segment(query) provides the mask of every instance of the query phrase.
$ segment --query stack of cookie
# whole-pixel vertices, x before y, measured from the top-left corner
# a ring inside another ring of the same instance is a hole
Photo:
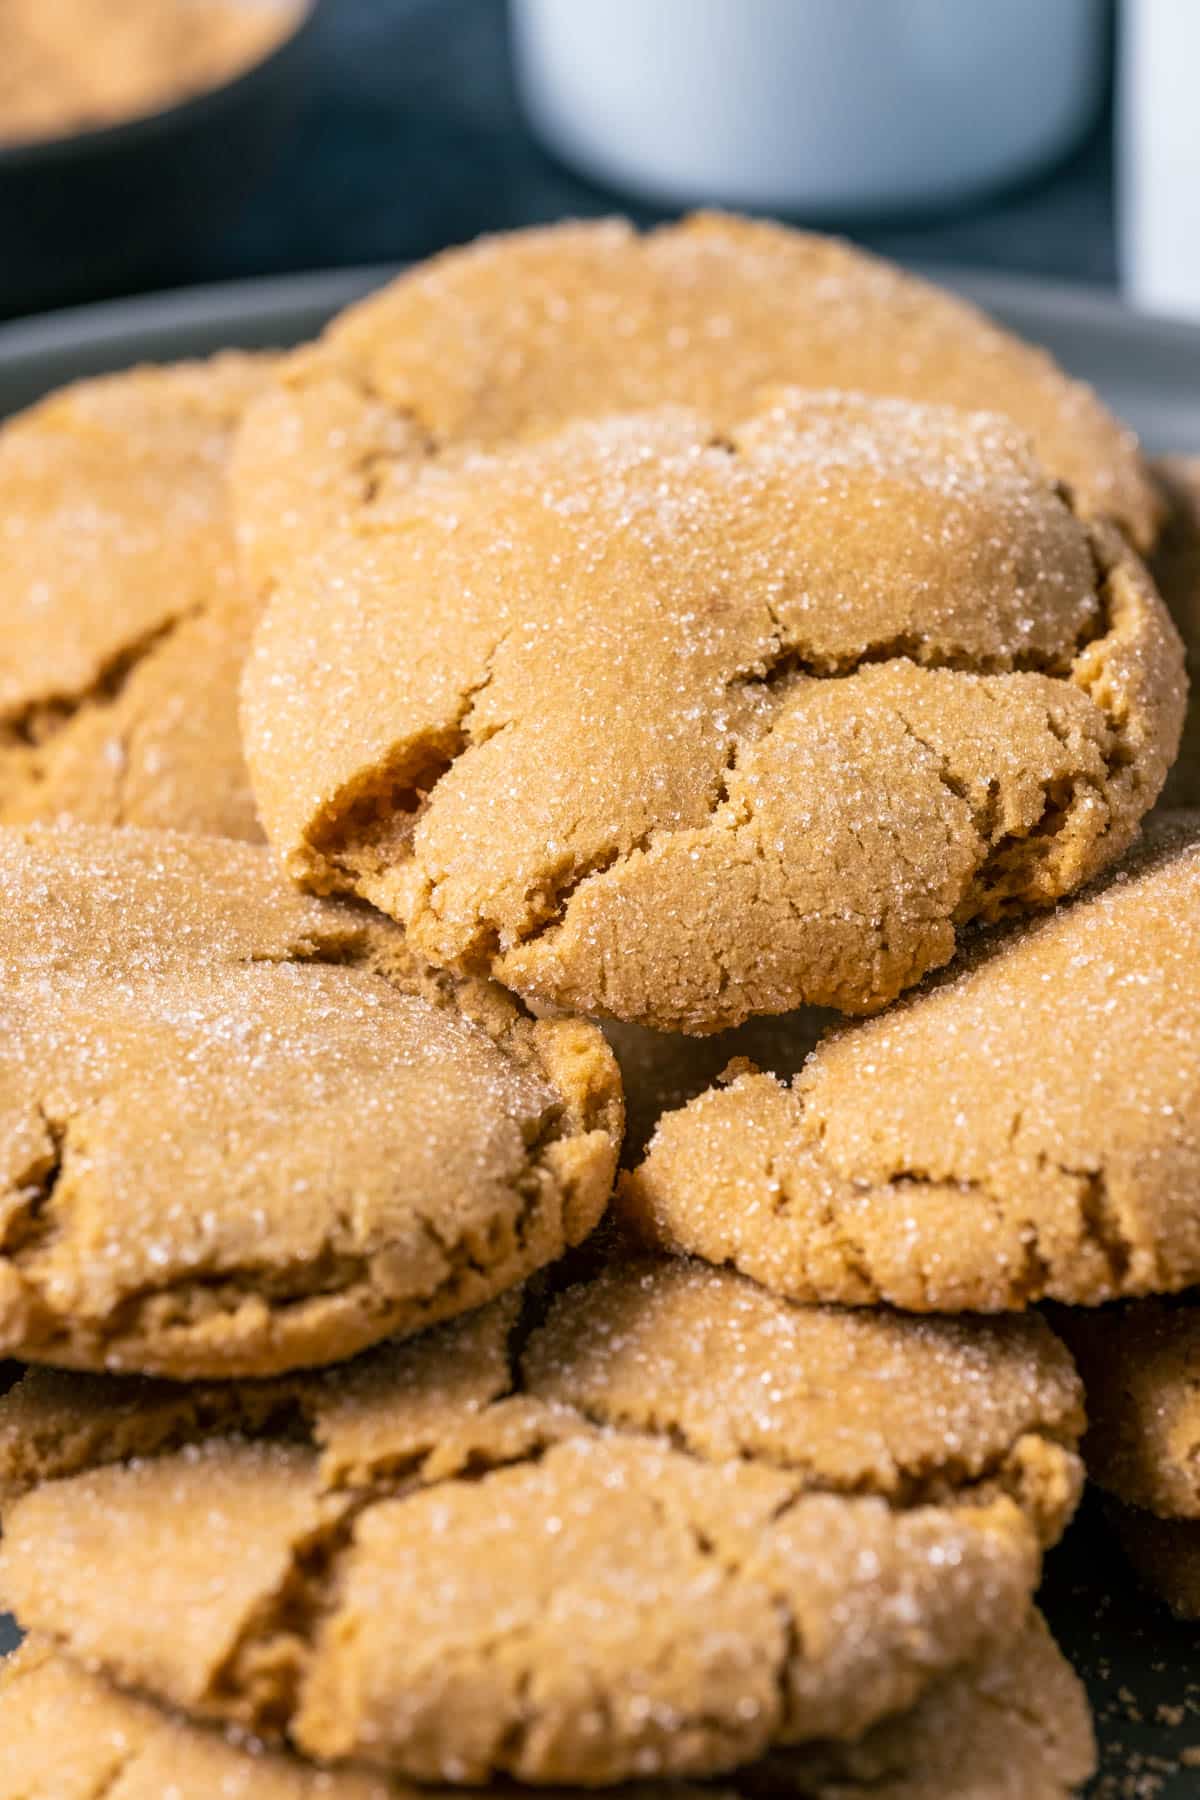
[[[1,1352],[20,1362],[0,1403],[1,1596],[32,1634],[0,1677],[1,1800],[411,1799],[445,1787],[886,1800],[1063,1800],[1092,1772],[1083,1694],[1033,1608],[1043,1552],[1068,1526],[1089,1459],[1141,1533],[1141,1562],[1182,1603],[1195,1587],[1196,1520],[1194,1365],[1187,1300],[1136,1302],[1200,1283],[1200,813],[1153,817],[1185,724],[1185,654],[1145,555],[1185,625],[1200,593],[1200,533],[1180,470],[1156,479],[1093,396],[959,302],[836,243],[733,219],[698,219],[640,238],[620,225],[566,227],[483,243],[410,272],[294,355],[127,374],[55,395],[0,434],[6,624],[0,656]],[[1200,801],[1185,759],[1172,798]]]

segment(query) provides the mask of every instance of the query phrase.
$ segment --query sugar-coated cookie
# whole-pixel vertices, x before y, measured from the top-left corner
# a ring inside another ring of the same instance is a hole
[[[234,485],[248,564],[257,579],[269,581],[294,555],[316,518],[363,494],[399,452],[418,457],[460,445],[486,446],[551,430],[571,418],[677,403],[704,408],[726,426],[747,414],[767,387],[781,384],[847,390],[1006,414],[1032,439],[1042,465],[1071,488],[1084,515],[1113,518],[1143,550],[1152,543],[1164,506],[1129,433],[1084,384],[1070,380],[1045,352],[1022,342],[952,295],[847,243],[761,221],[709,213],[640,235],[622,220],[564,224],[485,238],[426,261],[336,319],[316,345],[289,359],[277,390],[252,411],[235,458]]]
[[[966,961],[879,1019],[839,1030],[822,1042],[791,1086],[744,1069],[661,1122],[644,1161],[623,1180],[620,1207],[626,1222],[650,1241],[728,1262],[793,1298],[869,1305],[882,1299],[915,1311],[1004,1310],[1048,1297],[1088,1306],[1114,1297],[1182,1289],[1200,1276],[1200,814],[1160,819],[1114,877],[1041,922],[981,939]]]
[[[0,428],[0,823],[69,818],[101,824],[135,824],[255,839],[260,836],[237,733],[237,684],[254,617],[238,575],[224,469],[233,433],[245,407],[268,386],[275,359],[229,354],[207,363],[139,369],[70,386]]]
[[[911,1712],[878,1725],[855,1744],[784,1752],[709,1786],[638,1781],[617,1791],[621,1800],[760,1800],[785,1793],[793,1800],[1069,1800],[1096,1763],[1094,1741],[1084,1691],[1036,1613],[1016,1642],[932,1687]],[[284,1752],[196,1727],[110,1685],[33,1640],[0,1667],[0,1728],[8,1754],[0,1771],[0,1800],[165,1800],[324,1800],[435,1800],[447,1790],[422,1788],[377,1773],[321,1771]],[[581,1800],[596,1790],[542,1789],[543,1800]]]
[[[1156,590],[1117,532],[1084,524],[1035,466],[1022,439],[998,418],[853,396],[789,391],[742,424],[720,432],[711,417],[677,409],[576,424],[531,445],[376,473],[369,496],[277,585],[246,669],[243,712],[247,754],[266,831],[299,882],[357,892],[405,924],[415,950],[439,965],[493,975],[535,1002],[699,1035],[804,1004],[873,1011],[951,956],[964,924],[1054,902],[1120,854],[1158,794],[1178,741],[1185,696],[1181,646]]]
[[[103,828],[0,827],[0,1353],[88,1368],[128,1369],[174,1376],[256,1374],[332,1360],[480,1303],[560,1254],[598,1222],[608,1195],[621,1135],[620,1077],[598,1029],[572,1020],[535,1022],[495,987],[441,981],[411,955],[396,927],[363,909],[302,898],[279,874],[265,849],[221,839]]]
[[[35,1372],[0,1401],[0,1448],[6,1505],[0,1594],[26,1625],[119,1680],[201,1717],[281,1736],[317,1759],[367,1760],[413,1780],[583,1782],[720,1772],[780,1744],[853,1738],[961,1664],[1004,1647],[1022,1630],[1043,1544],[1059,1535],[1079,1492],[1080,1388],[1068,1355],[1039,1318],[959,1323],[795,1308],[735,1275],[684,1262],[622,1261],[549,1298],[504,1296],[482,1311],[327,1373],[203,1390]]]

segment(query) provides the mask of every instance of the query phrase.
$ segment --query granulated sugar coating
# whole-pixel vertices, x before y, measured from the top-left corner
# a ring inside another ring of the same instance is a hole
[[[935,1685],[910,1713],[879,1725],[856,1744],[782,1752],[725,1780],[704,1787],[644,1780],[617,1790],[617,1800],[750,1800],[783,1793],[797,1800],[1067,1800],[1095,1766],[1092,1732],[1082,1689],[1036,1613],[1013,1644]],[[30,1642],[0,1672],[0,1728],[8,1753],[0,1773],[0,1800],[434,1800],[438,1791],[377,1774],[319,1771],[290,1755],[186,1723],[118,1690],[37,1642]],[[579,1800],[592,1790],[540,1789],[546,1800]]]
[[[1023,1628],[1044,1542],[1062,1530],[1079,1490],[1080,1391],[1067,1355],[1040,1319],[951,1322],[799,1311],[728,1271],[627,1260],[554,1297],[501,1298],[487,1310],[329,1373],[242,1387],[192,1389],[33,1373],[0,1402],[0,1447],[9,1491],[52,1475],[6,1507],[0,1591],[26,1624],[81,1660],[190,1714],[281,1736],[314,1758],[370,1762],[412,1780],[595,1782],[722,1771],[783,1743],[850,1738],[909,1705],[946,1673],[1008,1647]]]
[[[1038,472],[1021,440],[998,418],[850,396],[790,393],[724,437],[705,416],[677,409],[574,425],[530,447],[410,468],[375,459],[370,497],[278,586],[246,669],[244,718],[247,755],[267,832],[301,883],[356,891],[405,924],[415,948],[439,965],[490,973],[537,1002],[700,1034],[806,1003],[872,1011],[952,956],[961,925],[1052,902],[1119,855],[1157,795],[1178,742],[1184,691],[1181,648],[1157,593],[1116,532],[1084,526]]]
[[[1200,458],[1169,458],[1155,465],[1155,472],[1169,503],[1168,519],[1152,560],[1152,571],[1183,639],[1187,652],[1191,694],[1179,757],[1170,772],[1163,796],[1164,806],[1200,806]]]
[[[398,425],[421,447],[478,446],[545,432],[570,418],[677,403],[705,408],[726,427],[755,406],[763,389],[779,383],[848,390],[1005,413],[1031,437],[1044,467],[1071,487],[1087,517],[1111,516],[1142,549],[1151,544],[1162,507],[1131,436],[1081,383],[1070,381],[1045,353],[1020,342],[963,302],[847,244],[762,222],[700,215],[640,237],[623,221],[573,224],[488,238],[425,263],[335,321],[318,345],[290,360],[282,389],[250,417],[234,481],[251,564],[261,578],[287,566],[318,502],[370,483],[374,450],[393,451]]]
[[[237,683],[253,620],[238,578],[223,479],[230,438],[244,408],[269,382],[275,359],[228,355],[206,364],[140,370],[68,388],[0,428],[0,823],[71,818],[105,824],[136,824],[256,839],[260,836],[237,734]]]
[[[393,925],[354,907],[303,899],[281,878],[265,850],[224,840],[77,826],[0,828],[0,1030],[7,1050],[0,1079],[0,1353],[87,1368],[131,1369],[175,1376],[257,1374],[334,1359],[480,1303],[555,1257],[597,1223],[610,1188],[621,1131],[620,1078],[599,1031],[576,1021],[535,1023],[494,987],[438,979],[410,954]]]
[[[1200,1277],[1200,814],[1157,820],[1145,844],[1108,883],[1036,925],[981,941],[966,963],[883,1017],[826,1038],[791,1087],[749,1071],[662,1120],[644,1163],[625,1178],[620,1196],[626,1221],[650,1240],[730,1263],[792,1297],[869,1304],[881,1299],[915,1310],[1010,1309],[1046,1297],[1087,1305],[1126,1294],[1182,1289]]]

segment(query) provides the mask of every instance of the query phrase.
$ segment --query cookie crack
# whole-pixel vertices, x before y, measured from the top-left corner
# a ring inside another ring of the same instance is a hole
[[[396,746],[378,765],[347,781],[329,801],[305,834],[308,852],[316,858],[323,884],[332,889],[354,889],[364,877],[384,875],[394,862],[410,860],[416,828],[432,802],[435,789],[463,754],[501,729],[500,725],[482,735],[472,727],[480,698],[494,681],[496,660],[510,633],[501,633],[486,654],[481,675],[461,691],[453,714],[445,721]]]
[[[769,690],[798,675],[823,680],[846,680],[866,668],[895,661],[904,661],[924,670],[986,675],[1033,673],[1067,679],[1075,656],[1100,633],[1089,623],[1067,647],[1055,653],[1031,650],[992,654],[942,651],[923,642],[917,633],[900,633],[867,643],[862,649],[841,655],[819,653],[811,643],[788,642],[784,627],[778,627],[781,639],[778,653],[764,674],[736,678],[737,684]]]
[[[1132,1264],[1133,1247],[1121,1224],[1119,1209],[1111,1192],[1107,1170],[1102,1163],[1098,1168],[1076,1167],[1044,1156],[1038,1159],[1052,1166],[1059,1174],[1077,1183],[1082,1224],[1089,1239],[1105,1258],[1111,1283],[1116,1290],[1123,1288]]]
[[[198,616],[204,609],[198,606],[176,613],[124,645],[102,664],[92,682],[72,693],[52,695],[31,702],[0,720],[0,745],[33,753],[32,775],[36,780],[42,773],[37,764],[37,754],[49,751],[58,737],[68,730],[77,716],[88,707],[111,708],[117,706],[139,669],[160,650],[185,623]]]
[[[37,1102],[34,1109],[45,1133],[45,1146],[42,1152],[13,1184],[16,1192],[22,1197],[0,1236],[0,1254],[6,1257],[28,1252],[42,1243],[52,1230],[47,1216],[62,1178],[66,1146],[67,1128],[65,1124],[51,1117],[42,1103]]]
[[[288,1567],[272,1591],[261,1598],[241,1624],[231,1646],[214,1671],[202,1703],[205,1709],[274,1740],[291,1739],[325,1625],[337,1620],[344,1563],[353,1552],[359,1523],[368,1512],[451,1483],[479,1483],[504,1470],[539,1463],[559,1440],[552,1432],[532,1432],[514,1445],[473,1443],[462,1461],[438,1475],[424,1473],[437,1448],[418,1447],[404,1460],[352,1489],[321,1488],[320,1501],[327,1514],[289,1546]],[[501,1397],[483,1409],[481,1418],[505,1402]]]
[[[753,1738],[747,1728],[741,1736],[735,1736],[730,1718],[698,1707],[688,1713],[688,1722],[729,1747],[717,1753],[721,1760],[713,1765],[714,1774],[760,1755],[777,1732],[788,1711],[788,1678],[793,1656],[800,1658],[807,1654],[798,1619],[786,1596],[773,1590],[770,1603],[779,1610],[783,1625],[781,1654],[771,1662],[771,1680],[777,1697],[774,1718],[759,1712],[752,1721],[743,1721],[745,1727],[753,1726]],[[671,1510],[651,1488],[645,1493],[662,1531],[681,1530],[691,1543],[698,1560],[714,1565],[726,1580],[737,1584],[744,1572],[746,1558],[734,1543],[725,1542],[705,1530],[686,1507]],[[769,1519],[770,1524],[801,1496],[793,1494],[785,1498]]]
[[[815,1462],[766,1447],[710,1455],[696,1444],[683,1425],[655,1421],[643,1426],[617,1411],[609,1413],[576,1398],[566,1403],[587,1425],[627,1441],[663,1445],[697,1465],[711,1468],[735,1465],[770,1468],[802,1483],[797,1496],[881,1500],[895,1513],[976,1503],[998,1487],[1011,1494],[1006,1477],[1020,1486],[1020,1452],[1033,1444],[1061,1450],[1075,1461],[1071,1420],[1064,1420],[1059,1431],[1042,1422],[1017,1426],[1010,1438],[974,1461],[954,1455],[902,1463],[888,1450],[889,1470],[894,1479],[891,1485],[866,1471],[858,1479],[833,1479]]]
[[[1021,1197],[1019,1184],[1011,1187],[951,1169],[937,1174],[915,1166],[897,1167],[883,1175],[863,1177],[842,1169],[830,1161],[824,1145],[825,1132],[818,1126],[806,1148],[834,1186],[848,1187],[851,1191],[900,1197],[906,1189],[961,1193],[982,1200],[999,1219],[1012,1220],[1019,1235],[1023,1262],[1008,1281],[1009,1310],[1017,1310],[1046,1298],[1069,1298],[1058,1293],[1061,1260],[1043,1250],[1041,1226],[1034,1217],[1020,1217]],[[1132,1264],[1134,1248],[1121,1227],[1106,1170],[1071,1166],[1039,1150],[1034,1157],[1039,1168],[1053,1171],[1073,1184],[1081,1236],[1104,1259],[1114,1291],[1122,1289]],[[859,1285],[861,1298],[873,1303],[891,1303],[891,1293],[875,1272],[869,1252],[849,1235],[839,1202],[835,1196],[822,1205],[821,1228],[833,1236],[849,1277]],[[918,1274],[923,1286],[923,1310],[940,1311],[942,1307],[931,1304],[925,1271],[907,1270],[908,1275]]]
[[[115,1764],[90,1791],[87,1800],[110,1800],[118,1791],[126,1776],[136,1771],[136,1765],[144,1760],[141,1746],[127,1745],[118,1751]]]
[[[223,1719],[233,1713],[239,1723],[275,1740],[285,1739],[301,1705],[304,1684],[311,1669],[322,1624],[336,1609],[339,1568],[352,1547],[355,1527],[362,1514],[380,1500],[369,1492],[348,1500],[290,1546],[290,1562],[280,1583],[254,1607],[239,1629],[229,1651],[213,1672],[203,1704]]]
[[[403,451],[383,445],[373,445],[353,459],[348,466],[349,479],[356,489],[360,503],[368,507],[376,501],[391,470],[403,460],[432,461],[445,449],[415,401],[399,402],[360,364],[338,361],[335,365],[336,376],[352,389],[364,407],[381,411],[389,425],[401,424],[411,427],[419,442]]]

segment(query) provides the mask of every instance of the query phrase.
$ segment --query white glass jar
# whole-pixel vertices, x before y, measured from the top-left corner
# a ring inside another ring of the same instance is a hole
[[[1104,0],[511,0],[517,77],[528,114],[540,137],[567,162],[603,182],[667,204],[720,203],[816,215],[841,215],[951,202],[976,190],[1023,176],[1065,150],[1085,129],[1102,94],[1106,44]]]
[[[1135,304],[1153,311],[1200,319],[1200,112],[1195,91],[1200,65],[1200,5],[1197,0],[1123,0],[1119,63],[1119,182],[1121,263],[1124,288]]]

